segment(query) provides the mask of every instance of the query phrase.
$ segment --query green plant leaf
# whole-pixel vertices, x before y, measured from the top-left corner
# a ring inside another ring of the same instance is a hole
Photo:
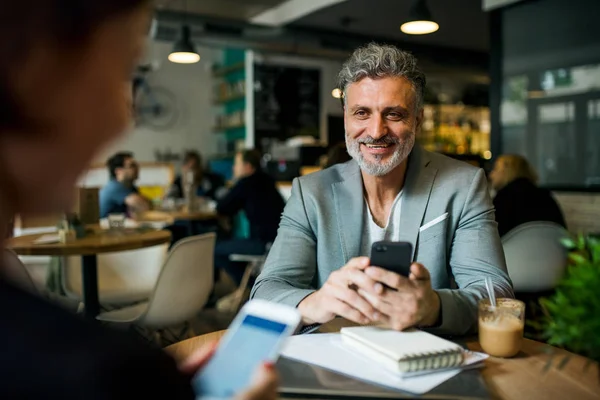
[[[527,322],[528,326],[538,329],[549,344],[565,348],[571,351],[585,356],[593,360],[600,361],[600,317],[600,262],[600,240],[579,235],[574,242],[568,238],[560,241],[565,245],[573,245],[576,250],[569,253],[570,264],[567,269],[564,276],[558,283],[554,294],[539,300],[541,315],[539,320]],[[561,358],[559,366],[568,361]]]
[[[584,235],[580,234],[577,238],[577,248],[581,250],[585,249],[586,247],[586,238]]]
[[[566,248],[569,250],[574,249],[576,246],[575,242],[572,238],[568,237],[560,239],[561,244]]]
[[[576,264],[585,264],[587,261],[585,257],[581,254],[577,252],[573,252],[568,254],[569,259]]]

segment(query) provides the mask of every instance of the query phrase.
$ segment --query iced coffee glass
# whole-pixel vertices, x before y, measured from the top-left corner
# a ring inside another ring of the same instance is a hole
[[[518,300],[506,298],[501,298],[497,300],[496,308],[491,305],[489,299],[484,299],[479,302],[479,339],[482,349],[491,356],[502,357],[513,357],[520,351],[523,339],[525,312],[525,304]]]

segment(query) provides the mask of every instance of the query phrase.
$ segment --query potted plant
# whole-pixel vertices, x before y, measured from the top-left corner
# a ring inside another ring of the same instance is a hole
[[[569,263],[565,275],[557,285],[555,293],[551,296],[540,300],[540,304],[544,313],[539,325],[545,338],[549,344],[557,346],[587,357],[595,361],[600,361],[600,238],[580,235],[575,238],[567,238],[562,241],[569,251]],[[569,360],[565,359],[560,364],[564,365]]]

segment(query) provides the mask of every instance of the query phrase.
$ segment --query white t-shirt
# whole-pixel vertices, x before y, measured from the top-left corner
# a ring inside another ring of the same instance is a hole
[[[379,241],[398,241],[399,239],[400,227],[399,226],[402,202],[402,196],[403,190],[401,190],[395,199],[393,204],[385,227],[378,226],[373,219],[367,200],[365,199],[365,206],[363,212],[363,231],[361,240],[360,255],[370,257],[372,243]]]

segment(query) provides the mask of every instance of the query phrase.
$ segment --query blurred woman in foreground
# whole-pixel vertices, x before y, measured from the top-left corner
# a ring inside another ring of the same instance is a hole
[[[141,53],[150,18],[152,3],[146,0],[33,0],[29,1],[3,1],[0,6],[0,226],[7,226],[14,214],[44,214],[69,209],[77,177],[89,164],[95,154],[125,131],[130,124],[131,106],[131,88],[128,83]],[[95,323],[81,320],[18,289],[0,278],[0,377],[0,398],[122,399],[145,398],[194,399],[190,381],[191,376],[211,355],[206,348],[179,367],[162,351],[149,348],[122,333],[102,328]],[[254,386],[239,397],[243,399],[275,398],[276,376],[271,365],[259,370]]]
[[[504,235],[514,228],[524,223],[538,221],[547,221],[556,223],[566,228],[566,225],[561,210],[549,191],[537,186],[537,175],[532,167],[524,157],[517,155],[500,155],[496,161],[490,175],[491,184],[496,193],[493,202],[496,210],[495,214],[500,236]]]

